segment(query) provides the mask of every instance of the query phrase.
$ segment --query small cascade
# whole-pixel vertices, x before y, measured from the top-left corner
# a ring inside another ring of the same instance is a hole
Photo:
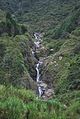
[[[34,56],[35,53],[32,49],[32,55]]]
[[[37,46],[35,47],[38,48],[41,46],[39,44],[41,43],[38,41],[33,43]]]
[[[36,80],[38,88],[38,93],[39,97],[41,97],[43,93],[42,87],[40,85],[42,81],[40,81],[40,73],[39,69],[43,62],[42,61],[38,61],[38,63],[36,65],[36,74],[37,72],[36,76]],[[36,47],[36,49],[39,49],[40,45],[40,34],[39,33],[35,33],[34,36],[36,41],[34,43]]]
[[[36,65],[36,69],[35,67],[36,71],[36,79],[38,90],[38,95],[39,97],[43,97],[43,99],[48,99],[47,95],[48,96],[51,97],[52,93],[52,89],[48,89],[48,88],[47,84],[43,82],[40,78],[40,66],[42,65],[45,58],[44,59],[44,56],[42,60],[39,59]],[[32,54],[35,58],[35,52],[38,50],[40,50],[41,45],[40,47],[41,41],[42,41],[40,36],[42,35],[40,33],[36,33],[34,34],[35,40],[34,45],[35,43],[35,51],[32,50]]]
[[[39,97],[41,97],[43,93],[43,90],[41,85],[42,81],[40,81],[40,73],[39,68],[42,64],[41,60],[40,62],[39,60],[36,66],[36,70],[37,74],[36,78],[38,89]]]
[[[40,66],[39,61],[37,65],[36,66],[37,75],[36,80],[38,83],[39,81],[40,76],[39,71],[39,64]]]

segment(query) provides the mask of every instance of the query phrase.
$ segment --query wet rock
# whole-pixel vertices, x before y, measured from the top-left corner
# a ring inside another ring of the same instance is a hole
[[[43,100],[48,100],[46,96],[44,94],[42,97]]]
[[[54,49],[50,49],[50,51],[54,51]]]
[[[49,97],[53,96],[54,92],[52,89],[47,89],[49,90],[45,91],[45,96]]]
[[[54,63],[57,63],[55,60]]]
[[[53,98],[54,94],[54,93],[53,89],[47,89],[44,93],[44,95],[42,95],[42,99],[45,100],[47,100]]]
[[[62,60],[63,57],[61,56],[59,56],[59,60]]]
[[[40,87],[47,88],[47,84],[43,83],[38,84]]]

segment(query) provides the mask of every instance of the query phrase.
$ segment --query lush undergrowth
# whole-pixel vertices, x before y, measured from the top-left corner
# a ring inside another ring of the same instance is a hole
[[[80,1],[78,0],[26,0],[15,0],[15,2],[12,0],[1,0],[0,3],[0,60],[0,119],[80,119]],[[51,100],[42,100],[37,97],[35,93],[36,88],[35,77],[36,76],[35,65],[37,61],[32,54],[32,49],[35,49],[32,37],[28,34],[30,33],[37,32],[42,32],[44,37],[42,39],[42,46],[45,46],[41,50],[39,54],[36,54],[37,57],[43,57],[48,56],[44,59],[43,66],[41,72],[41,79],[52,88],[54,88],[55,94]],[[17,24],[17,19],[19,22]],[[19,23],[24,23],[24,25]],[[6,13],[5,11],[6,8]]]
[[[18,35],[15,37],[10,37],[8,36],[0,37],[0,83],[5,84],[11,84],[15,86],[20,86],[18,87],[22,86],[26,88],[30,88],[31,82],[30,84],[30,79],[33,82],[30,75],[29,73],[30,69],[29,71],[29,66],[32,66],[34,65],[34,62],[31,55],[31,50],[29,45],[30,45],[29,37],[26,35]],[[26,50],[30,52],[28,56],[28,53],[26,51]],[[28,60],[31,60],[29,61],[30,63],[30,65],[29,65]],[[33,70],[34,72],[34,69],[31,69],[31,71]],[[23,59],[26,57],[26,60]],[[31,84],[33,85],[35,83]]]
[[[71,104],[68,106],[67,106],[62,103],[60,103],[58,99],[54,99],[46,101],[41,101],[40,99],[38,100],[36,96],[33,91],[22,89],[18,89],[11,86],[6,86],[8,87],[1,85],[0,86],[0,119],[79,119],[80,104],[78,99],[74,104],[72,100]],[[67,100],[67,99],[68,94],[65,98],[67,98],[62,100]],[[64,97],[63,95],[62,99]]]
[[[29,34],[26,30],[26,25],[24,28],[24,25],[19,25],[12,17],[9,13],[6,14],[5,12],[1,11],[0,15],[1,19],[0,25],[0,84],[6,84],[4,85],[11,84],[18,87],[23,87],[28,88],[35,87],[34,84],[35,83],[32,79],[32,77],[35,77],[35,69],[34,67],[35,61],[32,57],[31,49],[32,49],[33,44],[32,39]],[[3,12],[5,16],[3,18]]]

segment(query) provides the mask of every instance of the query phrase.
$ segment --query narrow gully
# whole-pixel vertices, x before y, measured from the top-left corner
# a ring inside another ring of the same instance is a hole
[[[41,66],[43,62],[39,60],[38,59],[38,63],[36,65],[36,79],[38,90],[38,96],[41,97],[43,93],[44,90],[43,89],[41,85],[42,81],[40,79],[40,70],[39,72],[40,66]],[[39,33],[35,33],[34,35],[35,39],[34,43],[36,47],[36,49],[38,49],[39,51],[40,45],[40,39],[41,41],[40,34]],[[32,53],[33,54],[34,54],[33,50]],[[36,53],[36,50],[35,51]]]
[[[38,96],[45,100],[51,99],[52,98],[54,94],[54,90],[52,88],[48,88],[48,86],[45,82],[41,80],[40,75],[40,68],[43,64],[43,62],[45,59],[45,57],[42,58],[44,59],[40,59],[39,57],[37,64],[36,65],[36,69],[35,67],[36,71],[36,79],[38,92]],[[35,46],[35,50],[36,51],[32,50],[32,54],[35,58],[35,53],[40,50],[42,38],[41,40],[41,34],[40,33],[36,33],[34,34],[35,40],[34,42]]]

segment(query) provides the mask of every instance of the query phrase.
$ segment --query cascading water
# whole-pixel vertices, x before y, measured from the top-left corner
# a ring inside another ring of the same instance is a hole
[[[40,76],[39,71],[39,61],[37,65],[36,66],[37,75],[36,80],[38,83],[39,81]]]
[[[32,55],[34,56],[35,53],[32,49]]]
[[[51,98],[52,98],[53,93],[53,89],[47,87],[49,86],[41,80],[40,77],[40,67],[43,63],[44,59],[45,60],[44,56],[41,60],[39,59],[36,65],[36,69],[35,67],[36,71],[36,79],[38,91],[38,96],[41,97],[43,98],[41,99],[46,99],[44,100]],[[41,44],[42,46],[41,41],[42,41],[41,37],[42,37],[40,33],[36,33],[34,34],[35,40],[34,42],[35,46],[35,50],[32,50],[32,56],[35,57],[35,53],[36,53],[41,50],[39,49],[42,47]]]
[[[38,85],[38,89],[39,97],[41,97],[43,93],[42,87],[40,85],[42,81],[40,81],[40,75],[39,68],[42,63],[43,62],[39,61],[38,62],[36,66],[36,70],[37,74],[36,79]]]
[[[39,72],[40,65],[44,62],[38,61],[38,63],[36,65],[36,71],[37,75],[36,76],[36,80],[38,88],[39,97],[41,97],[43,93],[42,87],[40,85],[40,81],[41,83],[40,78],[40,70]],[[40,35],[37,33],[34,34],[35,38],[36,41],[34,43],[36,47],[36,49],[40,47]]]

